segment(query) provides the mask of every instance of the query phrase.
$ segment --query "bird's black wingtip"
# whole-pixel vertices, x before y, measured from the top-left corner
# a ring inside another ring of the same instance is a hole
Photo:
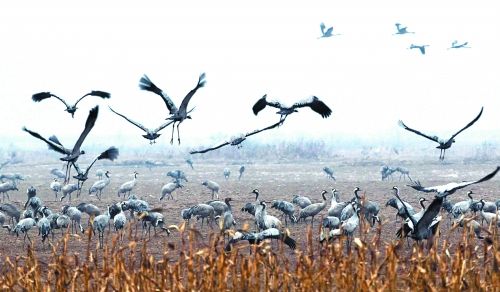
[[[111,94],[107,92],[104,91],[94,90],[92,91],[91,91],[90,95],[95,96],[101,97],[101,98],[105,99],[109,99],[111,96]]]
[[[36,102],[39,102],[44,99],[49,98],[53,95],[49,92],[40,92],[32,95],[32,100]]]

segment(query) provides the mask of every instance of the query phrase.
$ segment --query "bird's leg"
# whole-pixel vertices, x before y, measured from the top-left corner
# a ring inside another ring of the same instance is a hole
[[[180,121],[177,125],[178,140],[178,144],[180,145],[180,136],[179,131]]]
[[[175,121],[172,126],[172,133],[170,142],[171,146],[173,144],[173,140],[175,127]]]

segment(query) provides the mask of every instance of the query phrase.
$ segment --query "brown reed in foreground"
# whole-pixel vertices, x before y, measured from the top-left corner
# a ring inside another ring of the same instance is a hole
[[[320,291],[345,290],[352,291],[394,291],[398,290],[417,291],[499,290],[500,284],[500,274],[499,270],[500,252],[495,229],[485,242],[477,240],[465,229],[458,243],[450,244],[443,234],[439,243],[435,242],[434,247],[428,250],[418,246],[408,247],[404,240],[384,245],[380,243],[381,225],[375,235],[361,232],[361,237],[353,240],[351,249],[347,252],[344,238],[331,244],[322,246],[315,242],[310,228],[307,235],[307,245],[304,249],[293,252],[286,247],[273,241],[254,246],[240,244],[227,254],[223,252],[222,237],[213,234],[208,245],[202,246],[198,239],[197,231],[180,226],[181,240],[178,246],[165,246],[162,255],[153,255],[148,252],[148,240],[138,240],[129,229],[130,242],[122,247],[116,237],[102,250],[91,248],[90,235],[85,258],[80,258],[68,249],[69,234],[54,246],[48,263],[42,263],[29,247],[26,256],[13,259],[5,258],[1,265],[0,286],[2,290],[55,291],[102,291],[106,290],[123,291],[196,291],[228,290],[251,291],[280,291],[287,290]]]

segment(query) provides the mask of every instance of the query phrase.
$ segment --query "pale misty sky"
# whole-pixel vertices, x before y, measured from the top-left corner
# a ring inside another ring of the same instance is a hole
[[[187,92],[195,86],[199,73],[206,72],[207,84],[191,100],[190,107],[196,107],[191,119],[180,126],[182,143],[194,147],[219,143],[209,137],[228,137],[272,124],[278,120],[274,109],[267,109],[255,117],[250,108],[264,94],[290,104],[315,94],[332,108],[334,114],[326,120],[306,108],[289,117],[283,127],[252,138],[259,139],[305,137],[419,142],[433,144],[398,127],[396,122],[402,118],[409,126],[445,138],[462,127],[478,114],[481,106],[485,107],[482,118],[458,138],[463,143],[480,143],[484,140],[499,141],[500,121],[500,94],[498,46],[500,42],[500,14],[494,1],[301,1],[300,4],[290,1],[87,1],[76,4],[67,1],[9,1],[0,3],[0,34],[1,38],[0,71],[0,99],[2,107],[2,139],[42,149],[46,146],[20,130],[25,126],[45,136],[56,134],[71,147],[81,131],[90,108],[100,103],[100,112],[96,125],[85,142],[94,145],[124,144],[149,146],[141,131],[109,111],[107,105],[152,129],[162,123],[168,112],[160,97],[138,89],[138,80],[145,73],[179,105]],[[30,95],[42,91],[49,91],[71,102],[91,90],[109,91],[112,96],[110,100],[88,97],[80,103],[74,119],[64,111],[64,106],[53,98],[34,104]],[[320,22],[333,27],[335,32],[343,35],[320,40]],[[155,147],[170,147],[170,128],[166,128]],[[447,50],[453,40],[468,41],[471,49]],[[394,35],[396,22],[400,22],[416,34]],[[412,44],[429,44],[426,56],[407,48]]]

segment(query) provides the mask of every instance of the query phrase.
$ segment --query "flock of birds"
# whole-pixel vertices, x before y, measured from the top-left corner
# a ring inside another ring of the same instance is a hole
[[[82,168],[78,163],[79,157],[86,154],[82,147],[84,142],[96,123],[100,106],[94,106],[89,112],[81,134],[71,148],[66,148],[54,134],[47,138],[23,126],[23,131],[47,144],[49,149],[63,155],[59,159],[65,163],[64,170],[54,169],[50,173],[57,177],[49,184],[56,200],[63,201],[67,196],[69,204],[62,205],[60,211],[51,209],[43,203],[34,187],[27,188],[27,200],[22,210],[11,203],[0,204],[0,224],[12,234],[24,233],[24,239],[31,241],[29,230],[37,227],[43,243],[59,229],[63,232],[70,228],[72,233],[85,232],[82,222],[85,213],[88,217],[87,228],[98,235],[100,246],[104,245],[104,235],[106,228],[111,228],[111,221],[115,230],[121,232],[130,220],[140,220],[145,233],[150,236],[151,229],[161,229],[170,235],[171,229],[179,229],[176,225],[167,225],[161,208],[153,208],[150,203],[132,194],[137,182],[138,173],[134,171],[132,180],[122,184],[116,194],[122,201],[108,205],[104,211],[87,201],[74,206],[70,206],[72,193],[79,197],[93,165],[100,160],[116,160],[120,152],[115,146],[110,146],[96,156],[88,166]],[[281,240],[293,250],[296,246],[296,242],[286,227],[290,224],[299,224],[309,218],[312,226],[315,218],[320,217],[323,210],[328,210],[321,223],[323,231],[320,235],[320,241],[331,240],[347,235],[349,244],[362,219],[372,226],[381,221],[379,216],[380,206],[377,202],[368,200],[365,195],[360,195],[361,189],[356,187],[350,200],[341,202],[338,190],[321,191],[322,202],[313,203],[307,196],[296,195],[289,201],[283,200],[261,201],[259,189],[252,189],[251,194],[255,195],[255,200],[245,204],[240,210],[254,216],[255,230],[251,231],[247,228],[234,229],[238,224],[233,212],[232,198],[219,199],[220,186],[216,181],[206,180],[201,183],[211,192],[211,200],[193,205],[181,211],[180,217],[188,222],[194,217],[212,228],[216,221],[222,234],[229,236],[225,249],[229,251],[239,241],[247,241],[251,244],[257,244],[266,239],[272,238]],[[385,166],[381,168],[382,180],[390,179],[393,173],[400,172],[400,178],[408,178],[413,189],[426,193],[437,193],[429,206],[423,205],[427,198],[420,198],[421,211],[417,212],[411,205],[403,200],[398,187],[393,187],[394,195],[386,204],[397,209],[397,216],[405,221],[395,235],[420,241],[433,238],[442,218],[439,214],[442,208],[463,224],[471,223],[480,239],[481,224],[473,220],[465,220],[464,216],[468,211],[481,212],[482,219],[489,224],[500,221],[500,202],[473,201],[472,192],[468,193],[468,200],[452,204],[447,200],[448,196],[463,188],[489,180],[497,174],[499,167],[481,179],[430,187],[425,187],[410,177],[407,168]],[[139,88],[153,93],[161,97],[167,108],[168,114],[163,122],[156,128],[149,128],[110,107],[110,111],[145,132],[142,136],[152,144],[159,138],[163,129],[172,125],[170,144],[174,143],[175,128],[177,123],[177,142],[181,142],[179,127],[182,122],[190,118],[194,109],[188,107],[191,100],[198,90],[206,85],[206,75],[202,73],[193,89],[188,92],[178,108],[167,93],[154,84],[146,74],[140,78]],[[241,147],[241,143],[251,136],[283,125],[288,116],[307,106],[323,118],[328,118],[332,113],[331,108],[315,96],[288,106],[276,101],[270,101],[265,94],[251,107],[255,116],[267,107],[276,108],[279,120],[267,127],[233,137],[228,141],[213,147],[189,152],[193,154],[205,153],[228,145]],[[483,107],[479,114],[470,122],[446,140],[420,132],[399,121],[402,128],[439,144],[436,148],[440,149],[439,160],[444,160],[446,150],[450,148],[458,135],[478,121],[483,113]],[[111,93],[95,90],[82,96],[73,104],[50,92],[42,92],[32,95],[32,101],[39,102],[51,98],[56,99],[63,103],[73,119],[80,103],[87,95],[109,100]],[[159,200],[174,199],[172,193],[188,182],[185,172],[175,169],[166,174],[174,180],[161,187]],[[99,178],[87,191],[101,201],[104,189],[110,184],[110,171],[97,170],[96,174]],[[7,192],[17,190],[17,182],[25,178],[19,175],[5,176],[1,177],[0,191],[4,201],[10,200]],[[321,22],[321,39],[341,35],[333,33],[333,27],[328,28]],[[412,34],[407,28],[397,23],[397,35]],[[333,169],[325,166],[322,171],[332,180],[336,180]],[[455,40],[450,48],[467,48],[467,42],[460,44]],[[269,214],[269,208],[281,211],[281,219]],[[424,55],[426,45],[413,45],[409,49],[418,48]],[[227,167],[223,172],[224,179],[229,179],[231,172]],[[243,176],[246,167],[240,166],[239,179]],[[194,169],[192,159],[187,159],[189,166]],[[326,209],[329,198],[331,207]],[[71,183],[71,178],[75,179],[77,183]],[[70,176],[73,169],[77,174]]]
[[[326,28],[325,24],[321,22],[320,26],[321,32],[321,36],[318,38],[327,38],[342,35],[340,34],[333,34],[333,27]],[[409,31],[407,27],[399,23],[395,23],[396,31],[393,35],[397,35],[416,34],[412,31]],[[446,49],[456,49],[471,48],[467,42],[459,42],[458,40],[454,40],[451,44],[452,45]],[[421,44],[417,45],[413,43],[407,48],[411,50],[414,49],[418,49],[422,55],[426,55],[426,47],[430,46],[426,44]]]

